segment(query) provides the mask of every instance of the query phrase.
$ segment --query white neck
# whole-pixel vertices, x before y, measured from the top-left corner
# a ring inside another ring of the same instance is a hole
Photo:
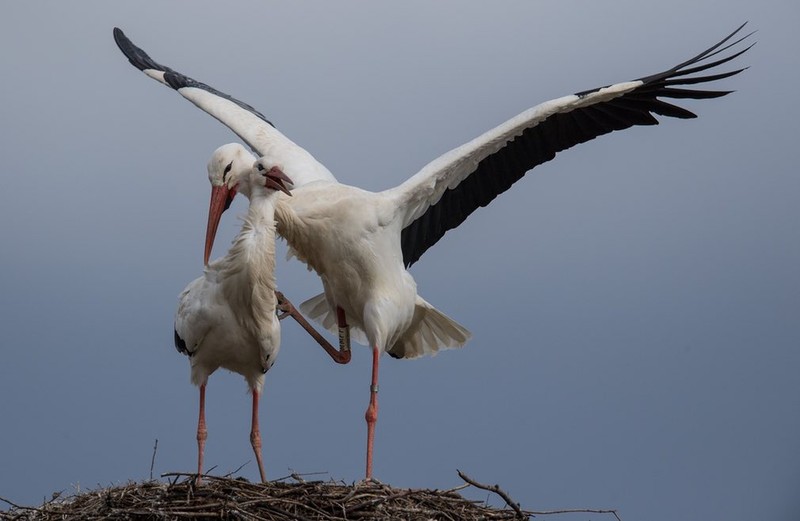
[[[243,313],[239,319],[254,332],[267,331],[270,326],[277,302],[274,293],[276,288],[275,275],[275,222],[274,217],[275,193],[271,191],[267,193],[255,189],[243,225],[227,255],[220,260],[219,269],[222,280],[223,290],[229,302]]]

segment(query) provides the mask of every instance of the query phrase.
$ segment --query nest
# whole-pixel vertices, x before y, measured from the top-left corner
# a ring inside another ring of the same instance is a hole
[[[294,474],[294,482],[276,481],[262,484],[227,477],[205,476],[202,485],[195,486],[193,474],[171,474],[175,478],[168,482],[149,481],[91,491],[68,497],[60,497],[37,508],[14,505],[10,511],[0,513],[0,518],[17,521],[126,519],[169,520],[203,519],[286,520],[321,520],[328,521],[351,520],[507,520],[527,518],[530,513],[507,508],[497,509],[480,502],[465,499],[456,491],[469,485],[450,490],[398,489],[374,481],[362,482],[352,485],[331,481],[307,481]]]
[[[245,479],[204,475],[202,485],[195,485],[196,474],[168,473],[161,476],[173,478],[169,482],[151,481],[101,489],[65,497],[54,494],[53,499],[39,507],[21,506],[2,498],[0,500],[12,506],[7,512],[0,511],[0,520],[16,521],[87,520],[178,520],[209,519],[271,521],[365,521],[372,520],[427,521],[441,520],[456,521],[495,521],[529,519],[532,515],[543,515],[575,513],[592,514],[607,514],[620,521],[617,511],[612,509],[572,509],[545,511],[525,511],[497,485],[484,485],[458,471],[465,484],[449,490],[399,489],[374,481],[365,481],[351,485],[334,481],[308,481],[296,474],[268,483],[251,483]],[[457,492],[470,486],[495,493],[507,504],[505,508],[495,508],[485,502],[468,500]]]

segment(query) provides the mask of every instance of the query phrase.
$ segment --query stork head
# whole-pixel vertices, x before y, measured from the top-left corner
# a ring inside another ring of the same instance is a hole
[[[248,189],[252,192],[249,194],[250,198],[255,194],[257,189],[263,188],[268,193],[280,191],[290,196],[292,195],[288,187],[293,184],[292,180],[277,166],[267,168],[264,161],[260,159],[252,165],[250,176],[250,186],[246,188],[244,184],[240,185],[242,189]]]
[[[269,161],[262,157],[257,160],[253,163],[251,171],[260,181],[255,182],[271,190],[280,191],[290,196],[292,195],[289,190],[289,186],[293,185],[293,181],[287,176],[279,166],[270,164]]]
[[[238,190],[240,180],[251,171],[255,157],[241,145],[236,143],[221,146],[215,150],[207,166],[209,180],[211,184],[211,199],[209,208],[204,257],[204,264],[208,263],[217,229],[223,212],[228,209]]]

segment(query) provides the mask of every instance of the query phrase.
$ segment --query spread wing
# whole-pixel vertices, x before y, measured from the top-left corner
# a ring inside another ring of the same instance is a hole
[[[171,88],[228,127],[254,150],[260,156],[272,157],[288,171],[292,172],[293,185],[297,187],[318,180],[336,181],[329,170],[304,149],[297,145],[276,129],[264,115],[249,105],[204,83],[195,80],[175,70],[157,63],[144,51],[132,43],[119,28],[114,28],[113,33],[115,41],[130,63],[150,77]]]
[[[546,102],[531,108],[471,141],[439,157],[401,185],[385,192],[394,198],[403,213],[402,249],[405,266],[410,266],[449,230],[459,225],[478,207],[486,206],[534,167],[554,158],[556,153],[608,133],[638,125],[657,125],[657,116],[687,119],[696,117],[695,113],[663,99],[703,99],[724,96],[732,91],[707,90],[703,87],[690,87],[720,80],[741,73],[745,68],[723,72],[706,73],[732,60],[748,50],[753,44],[738,50],[734,48],[754,33],[733,39],[743,29],[744,24],[726,38],[694,57],[666,71],[632,81],[585,91]]]

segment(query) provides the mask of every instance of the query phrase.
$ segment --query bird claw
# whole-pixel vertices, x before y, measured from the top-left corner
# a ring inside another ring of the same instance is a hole
[[[275,294],[277,298],[276,314],[277,314],[279,320],[282,320],[288,316],[292,315],[295,309],[293,305],[280,291],[276,291]]]
[[[385,484],[375,478],[370,476],[371,477],[366,477],[355,484],[357,486],[362,486],[366,487],[375,486],[382,486]]]

